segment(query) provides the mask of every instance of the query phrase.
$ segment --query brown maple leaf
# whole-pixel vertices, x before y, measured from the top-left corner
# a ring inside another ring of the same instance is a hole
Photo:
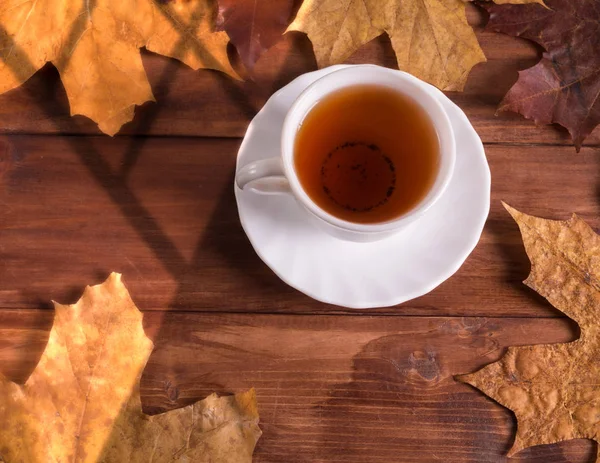
[[[219,398],[214,394],[202,401],[180,409],[149,417],[142,412],[139,388],[140,376],[152,350],[152,342],[145,336],[142,324],[142,315],[133,303],[118,274],[112,274],[104,284],[87,288],[79,301],[70,307],[55,303],[55,318],[47,345],[37,366],[24,385],[19,385],[0,377],[0,461],[12,462],[45,463],[52,461],[121,463],[126,462],[189,462],[209,463],[251,462],[252,452],[260,434],[255,394],[253,390],[235,396]]]
[[[166,2],[155,0],[140,0],[133,2],[118,0],[1,0],[0,5],[0,94],[20,85],[49,61],[58,69],[69,100],[72,115],[81,114],[95,120],[103,132],[114,135],[124,123],[132,120],[135,106],[154,99],[142,62],[139,49],[144,46],[151,51],[178,59],[195,69],[203,68],[216,69],[237,77],[228,60],[226,49],[228,38],[224,32],[213,32],[214,6],[212,0],[173,0]]]
[[[524,283],[543,296],[557,308],[579,324],[581,331],[580,338],[572,343],[518,347],[511,347],[502,359],[485,367],[476,373],[457,377],[461,381],[472,385],[515,413],[518,423],[516,438],[509,456],[526,447],[584,437],[600,442],[600,290],[600,238],[585,222],[575,215],[568,221],[547,220],[527,215],[504,205],[519,225],[526,250],[531,262],[531,273]]]
[[[305,32],[311,40],[319,68],[343,62],[362,45],[385,32],[389,35],[400,68],[444,90],[462,90],[473,66],[486,60],[474,32],[467,22],[463,0],[305,0],[289,30]],[[526,3],[539,0],[507,0],[516,3]]]
[[[578,152],[584,140],[600,122],[600,3],[596,0],[548,0],[545,7],[539,5],[513,6],[489,6],[490,18],[487,29],[532,40],[542,46],[545,51],[540,62],[532,68],[519,72],[519,79],[503,99],[499,109],[515,111],[539,124],[557,123],[568,129]]]
[[[217,21],[217,30],[226,31],[232,42],[236,47],[243,63],[250,72],[261,55],[280,39],[288,24],[294,4],[294,0],[279,0],[275,1],[263,0],[218,0],[219,6]]]

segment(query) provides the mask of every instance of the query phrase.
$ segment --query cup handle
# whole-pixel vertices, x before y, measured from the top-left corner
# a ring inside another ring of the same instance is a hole
[[[261,160],[250,163],[239,170],[236,175],[236,183],[239,188],[243,190],[248,189],[261,194],[276,194],[291,193],[291,189],[288,181],[284,175],[283,165],[281,157],[275,157],[269,159]]]

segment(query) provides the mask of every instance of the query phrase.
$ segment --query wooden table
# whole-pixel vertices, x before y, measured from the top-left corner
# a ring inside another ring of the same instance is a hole
[[[75,302],[85,285],[101,282],[111,271],[121,272],[134,299],[145,314],[145,326],[156,347],[143,376],[142,391],[145,410],[154,413],[185,405],[214,391],[228,393],[252,387],[257,388],[263,434],[256,450],[255,462],[351,462],[360,463],[419,462],[502,462],[514,436],[514,415],[467,385],[456,383],[452,375],[472,371],[501,357],[509,345],[570,341],[578,336],[578,327],[521,283],[530,270],[517,227],[500,205],[501,199],[528,213],[551,218],[568,218],[574,210],[593,226],[599,227],[600,130],[595,131],[577,155],[565,129],[537,126],[513,113],[494,114],[498,103],[517,78],[517,71],[535,64],[541,52],[528,42],[482,31],[483,16],[472,6],[468,14],[489,61],[473,70],[465,92],[448,94],[468,115],[484,142],[493,177],[491,212],[479,245],[456,275],[429,294],[400,306],[359,312],[321,304],[286,286],[256,256],[239,224],[232,185],[236,153],[248,122],[272,93],[298,75],[316,68],[309,41],[301,34],[289,34],[258,63],[255,80],[241,83],[213,71],[195,72],[174,61],[145,52],[143,60],[158,102],[138,108],[135,119],[115,139],[100,134],[92,122],[82,117],[70,118],[66,96],[55,69],[48,65],[23,86],[0,97],[0,370],[13,380],[24,381],[34,367],[45,344],[53,316],[50,301]],[[591,442],[582,440],[528,449],[514,458],[515,462],[594,462],[595,449]],[[348,62],[397,66],[388,39],[382,37],[363,47]]]

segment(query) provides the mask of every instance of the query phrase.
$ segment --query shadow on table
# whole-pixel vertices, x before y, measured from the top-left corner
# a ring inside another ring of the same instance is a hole
[[[230,181],[225,182],[225,186],[216,200],[216,205],[197,244],[190,264],[177,276],[178,286],[177,293],[169,306],[176,308],[193,305],[197,306],[199,301],[205,306],[223,301],[211,300],[211,296],[196,297],[207,289],[203,287],[203,276],[211,272],[221,272],[219,280],[223,282],[223,289],[214,288],[214,279],[211,283],[213,289],[218,291],[217,297],[222,297],[227,291],[229,281],[235,281],[237,285],[250,289],[249,294],[247,290],[242,297],[234,293],[229,294],[233,311],[243,311],[246,303],[257,303],[262,299],[275,298],[283,294],[296,292],[278,278],[260,259],[252,247],[240,223],[236,201],[233,189],[235,172],[229,174]],[[214,268],[214,262],[219,262],[218,268]]]
[[[484,365],[501,357],[506,351],[497,344],[494,332],[498,330],[493,321],[482,319],[482,323],[469,326],[463,325],[456,319],[428,332],[417,333],[418,340],[412,335],[393,335],[370,341],[353,360],[352,381],[334,385],[328,392],[328,399],[316,407],[314,413],[322,423],[315,423],[321,434],[329,439],[317,443],[319,460],[342,459],[349,461],[386,461],[390,462],[413,461],[433,462],[442,461],[570,463],[595,461],[595,447],[592,441],[576,440],[526,449],[509,460],[505,455],[513,443],[516,419],[512,413],[470,386],[456,382],[452,375],[477,370]]]
[[[504,267],[504,281],[511,284],[523,297],[523,306],[530,305],[541,308],[547,312],[551,312],[557,315],[564,316],[564,314],[553,306],[542,296],[522,283],[528,277],[531,267],[530,262],[524,247],[520,232],[518,226],[514,221],[508,220],[502,220],[494,218],[488,218],[485,227],[489,232],[497,238],[496,242],[503,259],[500,259]],[[502,207],[502,213],[506,213]],[[514,310],[518,310],[517,306]]]
[[[127,180],[138,160],[142,149],[149,139],[144,136],[133,136],[124,154],[120,172],[115,172],[90,139],[84,136],[65,136],[64,138],[94,179],[102,188],[143,241],[175,280],[180,282],[182,288],[193,287],[201,271],[210,271],[200,265],[200,255],[207,248],[214,248],[233,261],[238,257],[230,254],[226,243],[222,243],[218,238],[222,231],[221,226],[232,222],[236,209],[232,193],[224,193],[216,212],[207,231],[207,235],[200,240],[193,263],[189,264],[157,220],[136,196],[129,186]],[[13,60],[5,62],[22,82],[28,80],[37,70],[25,50],[12,40],[12,36],[0,24],[0,34],[4,47],[10,48]],[[65,48],[73,48],[87,25],[87,19],[97,4],[91,0],[82,9],[65,40]],[[142,135],[149,132],[160,110],[160,105],[153,105],[144,111],[142,116],[135,119],[133,125],[134,131]],[[222,74],[223,90],[232,93],[249,118],[256,110],[246,99],[238,84]],[[183,65],[171,59],[153,89],[164,96],[168,94],[173,74]],[[57,109],[53,98],[38,98],[32,86],[24,85],[49,119],[56,115]],[[62,122],[57,131],[75,134],[81,133],[77,118],[71,118],[66,128]],[[187,46],[185,37],[180,38],[171,53],[178,56]],[[202,53],[204,61],[214,59],[206,49],[199,50],[200,43],[193,43],[194,52]],[[191,14],[192,20],[186,27],[193,30],[203,15]],[[77,299],[81,293],[81,287],[69,289],[71,299]],[[242,239],[243,233],[240,228],[233,231],[235,239]],[[170,14],[164,14],[165,19],[186,23]],[[63,67],[67,65],[69,57],[62,57],[59,66]],[[249,246],[242,246],[242,252],[252,252]],[[99,280],[105,279],[107,275],[100,271]],[[202,8],[202,1],[197,5]]]

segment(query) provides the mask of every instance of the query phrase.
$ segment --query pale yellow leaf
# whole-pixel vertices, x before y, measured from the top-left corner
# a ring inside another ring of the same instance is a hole
[[[70,306],[55,304],[56,315],[47,345],[36,368],[24,385],[19,385],[0,377],[0,461],[35,463],[60,462],[89,462],[132,463],[163,462],[250,463],[254,446],[260,435],[255,394],[253,390],[235,396],[218,398],[215,394],[200,402],[159,415],[147,416],[142,412],[139,385],[140,378],[153,347],[142,328],[142,315],[132,301],[118,274],[112,274],[104,284],[87,288],[79,302]]]
[[[467,22],[464,2],[460,0],[305,0],[294,21],[287,30],[305,31],[312,42],[319,68],[342,62],[361,46],[384,32],[389,35],[400,68],[444,90],[462,90],[472,66],[486,60],[472,29]]]

